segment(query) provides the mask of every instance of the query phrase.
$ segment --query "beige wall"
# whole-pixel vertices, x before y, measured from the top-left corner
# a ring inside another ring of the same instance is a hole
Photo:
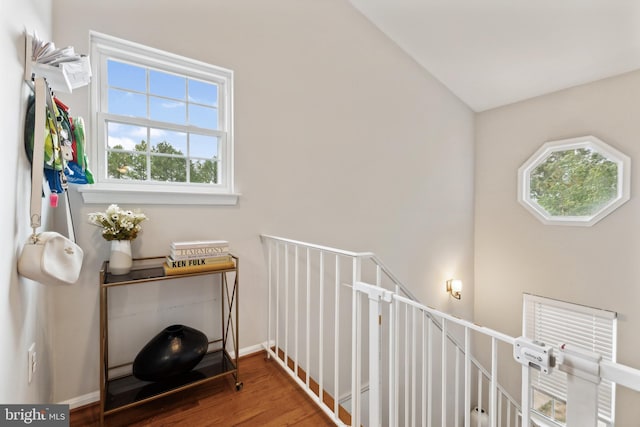
[[[640,123],[640,72],[634,72],[478,114],[476,119],[475,268],[475,317],[477,322],[512,335],[519,335],[521,330],[522,293],[527,292],[619,312],[618,361],[640,368],[640,342],[637,335],[640,325],[640,272],[638,260],[640,256],[640,203],[637,197],[638,170]],[[632,157],[631,200],[592,227],[545,226],[517,202],[516,174],[519,167],[546,141],[575,137],[592,134]],[[617,403],[619,426],[637,426],[640,416],[639,393],[620,392]]]
[[[91,2],[83,0],[57,0],[54,12],[54,39],[59,45],[74,45],[78,51],[88,51],[88,33],[91,29],[235,70],[237,188],[242,195],[236,207],[168,206],[139,206],[151,217],[133,247],[137,256],[164,255],[171,240],[210,237],[228,239],[241,260],[240,347],[256,345],[265,339],[266,297],[265,266],[258,235],[266,233],[354,250],[374,250],[423,301],[470,319],[473,308],[472,232],[473,222],[473,113],[369,23],[344,0],[313,1],[309,0],[227,0],[170,2],[154,0]],[[80,284],[55,292],[57,353],[55,392],[56,401],[72,398],[98,390],[98,268],[108,253],[108,246],[85,220],[86,213],[106,207],[98,205],[82,206],[77,197],[74,201],[79,241],[87,253]],[[451,302],[444,291],[444,280],[454,275],[467,282],[462,302]],[[63,98],[77,115],[87,116],[88,92],[85,87]],[[68,26],[69,12],[78,17]]]
[[[51,1],[30,0],[10,2],[2,0],[0,7],[0,52],[2,56],[2,78],[0,82],[0,91],[3,100],[0,104],[0,127],[3,143],[3,165],[0,169],[0,180],[3,186],[3,200],[0,215],[3,231],[0,241],[0,331],[2,346],[0,353],[0,403],[46,403],[52,400],[53,352],[51,345],[51,322],[47,295],[49,290],[43,286],[18,276],[16,268],[17,259],[23,244],[31,232],[28,221],[29,216],[30,168],[23,146],[24,117],[30,90],[24,81],[25,29],[30,32],[35,31],[43,38],[51,35]],[[29,385],[27,373],[27,350],[32,343],[36,344],[38,364],[33,381]],[[43,212],[46,224],[48,215],[46,208]]]

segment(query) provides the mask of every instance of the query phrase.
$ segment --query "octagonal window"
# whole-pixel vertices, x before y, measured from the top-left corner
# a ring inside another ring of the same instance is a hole
[[[628,200],[630,196],[630,158],[594,136],[586,136],[566,140],[547,142],[522,165],[518,172],[518,201],[545,224],[558,224],[591,226]]]

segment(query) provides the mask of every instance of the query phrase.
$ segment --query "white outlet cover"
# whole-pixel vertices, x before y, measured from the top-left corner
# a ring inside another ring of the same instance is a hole
[[[28,350],[28,383],[31,383],[33,378],[33,374],[35,373],[36,364],[37,362],[36,358],[35,343],[32,343]]]

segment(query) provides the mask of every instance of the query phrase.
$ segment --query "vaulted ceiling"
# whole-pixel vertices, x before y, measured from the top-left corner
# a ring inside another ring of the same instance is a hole
[[[419,63],[475,111],[482,111],[573,86],[620,74],[640,68],[640,0],[350,0],[355,7]]]

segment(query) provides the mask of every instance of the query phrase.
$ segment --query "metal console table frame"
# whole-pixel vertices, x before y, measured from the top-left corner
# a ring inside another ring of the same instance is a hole
[[[109,271],[108,261],[104,262],[100,271],[100,425],[103,426],[105,416],[202,384],[227,375],[232,375],[235,381],[236,390],[242,390],[243,384],[239,379],[238,350],[238,322],[239,258],[231,254],[235,264],[233,268],[166,276],[162,266],[165,257],[136,258],[131,272],[125,275],[112,275]],[[222,344],[220,349],[210,350],[199,364],[189,373],[166,382],[151,382],[139,380],[131,374],[110,378],[110,370],[131,366],[133,362],[116,366],[109,366],[108,353],[109,340],[108,327],[108,296],[111,288],[159,281],[158,286],[162,285],[162,281],[189,277],[215,275],[220,276],[222,324],[221,338],[210,341],[210,345]],[[227,343],[232,343],[233,356],[227,350]],[[228,274],[233,274],[233,282],[228,281]]]

